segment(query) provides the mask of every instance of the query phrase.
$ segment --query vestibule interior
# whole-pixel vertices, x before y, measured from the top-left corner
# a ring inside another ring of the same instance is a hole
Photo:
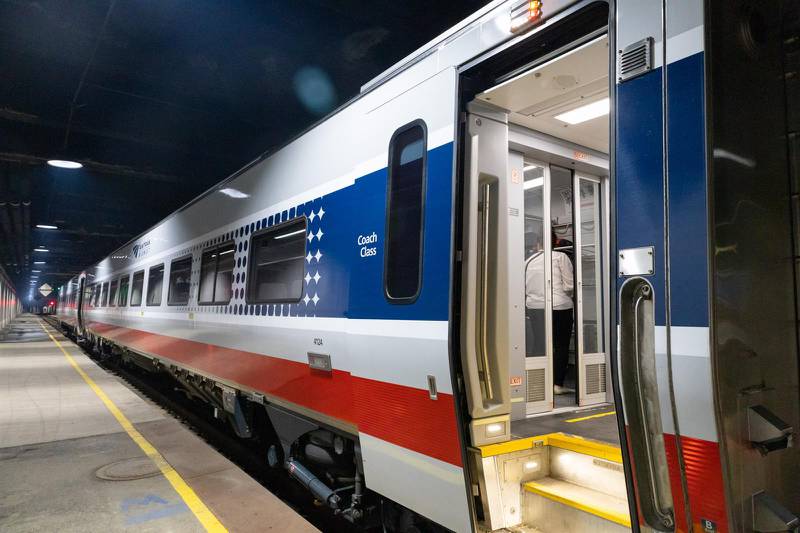
[[[512,409],[512,439],[560,431],[619,444],[610,383],[608,303],[608,192],[609,114],[608,41],[605,35],[540,65],[520,73],[476,96],[477,103],[505,112],[508,124],[508,170],[511,183],[522,181],[524,198],[523,220],[514,231],[523,233],[512,241],[523,248],[518,267],[523,273],[524,307],[509,313],[524,313],[524,349],[508,354]]]

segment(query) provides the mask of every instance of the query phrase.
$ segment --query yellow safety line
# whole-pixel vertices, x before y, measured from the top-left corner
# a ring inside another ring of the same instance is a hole
[[[616,411],[611,411],[609,412],[601,413],[582,417],[570,419],[565,420],[565,422],[570,423],[574,423],[583,421],[591,419],[599,418],[616,414]]]
[[[599,506],[586,504],[575,499],[562,494],[558,494],[554,489],[532,481],[524,484],[524,489],[529,492],[540,495],[547,498],[574,508],[597,516],[624,526],[630,528],[631,524],[630,516],[611,509],[607,509]]]
[[[94,380],[83,371],[75,360],[40,322],[42,328],[61,351],[72,366],[104,404],[131,438],[155,464],[207,531],[219,533],[228,531],[202,501],[193,490],[148,440],[141,434]]]

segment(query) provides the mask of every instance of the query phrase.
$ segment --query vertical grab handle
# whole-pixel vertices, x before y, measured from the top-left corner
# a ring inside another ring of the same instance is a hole
[[[630,454],[633,460],[633,472],[641,517],[648,526],[657,531],[674,531],[674,515],[661,419],[661,412],[658,392],[655,347],[655,329],[653,291],[652,286],[644,278],[631,278],[622,286],[620,297],[620,332],[619,363],[625,417],[628,433]]]

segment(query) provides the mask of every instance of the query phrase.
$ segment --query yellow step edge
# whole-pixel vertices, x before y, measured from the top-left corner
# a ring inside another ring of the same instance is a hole
[[[603,459],[609,461],[622,464],[621,449],[613,445],[563,433],[551,433],[542,435],[513,440],[501,443],[480,446],[481,457],[491,457],[548,445]]]
[[[544,486],[534,481],[523,484],[525,491],[536,494],[579,510],[586,512],[628,528],[632,527],[629,515],[595,505],[590,505],[558,493],[550,487]]]
[[[610,444],[581,437],[562,433],[548,434],[548,445],[603,459],[620,464],[622,463],[621,448]]]

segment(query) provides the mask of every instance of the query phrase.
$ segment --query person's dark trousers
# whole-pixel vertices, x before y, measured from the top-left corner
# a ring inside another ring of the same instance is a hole
[[[569,349],[573,325],[573,309],[553,310],[553,340],[554,344],[553,361],[554,367],[553,371],[554,381],[554,385],[563,386],[569,363]]]
[[[526,316],[527,320],[526,329],[526,356],[546,356],[546,337],[545,314],[544,309],[536,309],[526,308]]]

